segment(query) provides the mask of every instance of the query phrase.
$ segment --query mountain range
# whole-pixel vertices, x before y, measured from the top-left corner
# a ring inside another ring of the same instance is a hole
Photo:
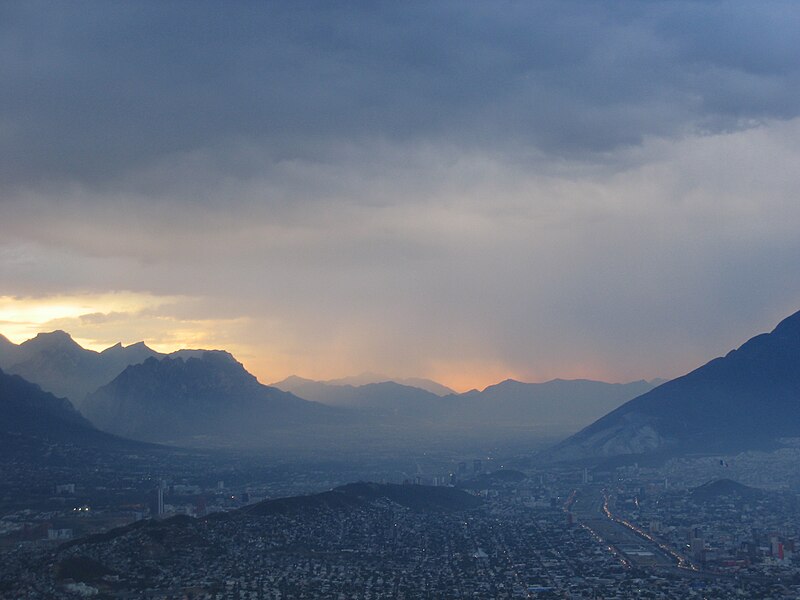
[[[581,380],[529,384],[509,380],[482,390],[458,394],[436,382],[424,378],[388,380],[382,375],[367,373],[357,376],[322,382],[292,376],[272,386],[262,385],[226,352],[182,349],[167,355],[156,352],[141,342],[126,347],[119,343],[101,352],[84,349],[62,330],[41,334],[19,345],[0,337],[0,368],[19,375],[57,396],[66,397],[101,430],[139,440],[201,445],[226,439],[230,444],[247,437],[252,441],[270,439],[263,434],[276,428],[333,426],[349,424],[374,437],[378,429],[397,431],[410,427],[454,427],[472,437],[510,427],[547,428],[551,436],[574,431],[653,386],[645,382],[614,384]]]
[[[141,363],[148,358],[162,358],[166,356],[151,349],[141,342],[124,347],[120,343],[99,352],[86,349],[77,344],[65,331],[41,333],[17,346],[0,335],[0,366],[5,372],[19,375],[59,397],[67,397],[78,407],[85,396],[110,381],[129,365]]]
[[[354,386],[354,387],[387,382],[393,382],[401,385],[418,388],[439,396],[445,396],[456,392],[450,388],[430,379],[416,377],[398,378],[370,372],[366,372],[358,375],[339,378],[318,382],[333,386]],[[295,376],[291,376],[282,381],[272,384],[280,389],[284,389],[295,384],[312,381]],[[290,388],[285,391],[295,391]]]
[[[543,459],[567,461],[626,455],[638,455],[658,453],[731,452],[745,449],[773,447],[781,438],[800,437],[800,311],[780,322],[772,332],[758,335],[723,357],[719,357],[683,376],[667,382],[619,407],[542,455]]]
[[[246,439],[267,441],[274,430],[283,427],[307,427],[336,420],[340,417],[337,410],[262,384],[228,353],[223,351],[205,351],[180,354],[175,358],[149,358],[142,363],[129,366],[109,383],[87,396],[81,407],[82,412],[102,430],[137,440],[197,445],[209,440],[239,442]]]
[[[273,385],[305,398],[333,406],[355,408],[392,417],[470,427],[537,425],[561,432],[574,431],[598,418],[629,400],[653,388],[655,384],[643,380],[625,384],[616,384],[587,380],[554,380],[542,383],[524,383],[510,379],[488,387],[481,391],[474,390],[461,394],[452,393],[441,396],[419,388],[392,381],[355,385],[315,381],[294,376]]]
[[[295,376],[273,384],[273,386],[304,398],[332,406],[353,407],[365,409],[386,410],[395,413],[409,411],[430,410],[439,403],[441,396],[424,389],[388,380],[363,384],[337,383],[316,381]]]
[[[782,321],[772,332],[754,337],[736,349],[683,376],[659,385],[644,380],[621,385],[584,380],[529,383],[507,380],[479,391],[443,395],[393,381],[355,385],[338,381],[320,382],[293,377],[277,384],[298,391],[298,395],[262,384],[228,353],[221,351],[183,350],[166,357],[138,343],[127,347],[117,345],[98,353],[83,349],[64,332],[41,334],[19,346],[0,337],[0,361],[13,363],[11,369],[48,389],[71,389],[76,394],[102,381],[77,407],[99,429],[139,440],[204,446],[212,439],[231,441],[247,439],[269,444],[279,431],[291,431],[296,440],[327,440],[331,448],[356,431],[376,436],[414,431],[424,438],[425,432],[443,432],[449,427],[475,438],[490,432],[546,431],[550,435],[580,430],[538,457],[545,461],[595,461],[616,457],[690,453],[719,453],[776,446],[781,438],[800,437],[800,311]],[[51,396],[46,406],[64,406],[64,417],[82,418],[69,403]]]

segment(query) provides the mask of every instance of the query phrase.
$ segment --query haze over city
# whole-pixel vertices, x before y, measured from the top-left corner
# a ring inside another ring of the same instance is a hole
[[[96,349],[143,340],[158,351],[195,347],[228,349],[265,383],[296,374],[324,380],[369,371],[397,377],[425,376],[462,391],[511,377],[526,381],[583,377],[612,381],[676,377],[773,325],[799,307],[800,287],[799,202],[798,12],[792,3],[641,3],[468,3],[238,4],[203,4],[90,4],[85,11],[68,4],[9,3],[0,10],[0,154],[0,332],[17,344],[41,331],[68,330],[83,346]]]

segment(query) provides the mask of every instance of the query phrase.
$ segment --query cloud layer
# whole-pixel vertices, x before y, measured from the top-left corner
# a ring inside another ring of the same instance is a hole
[[[644,3],[491,3],[322,3],[121,5],[6,5],[0,11],[0,151],[0,252],[1,294],[20,298],[99,297],[108,292],[185,300],[158,302],[160,313],[93,308],[84,316],[64,315],[53,322],[99,344],[144,337],[226,344],[268,381],[293,372],[324,378],[362,370],[440,377],[462,388],[510,375],[527,379],[586,376],[620,379],[676,374],[735,345],[800,306],[800,243],[796,239],[800,115],[799,10],[792,3]]]

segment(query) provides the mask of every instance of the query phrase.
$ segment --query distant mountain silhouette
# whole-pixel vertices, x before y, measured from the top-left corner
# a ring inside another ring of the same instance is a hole
[[[268,438],[270,430],[280,427],[308,425],[327,421],[338,416],[336,410],[263,385],[226,351],[204,351],[200,357],[149,359],[140,364],[129,366],[111,382],[88,396],[82,406],[83,413],[100,429],[137,440],[180,443],[189,443],[198,438]]]
[[[781,322],[771,333],[758,335],[724,357],[717,358],[688,374],[663,384],[618,408],[555,447],[542,456],[553,460],[581,460],[589,458],[653,453],[714,452],[770,447],[780,438],[800,436],[800,311]]]
[[[0,445],[3,449],[4,457],[24,448],[39,447],[45,443],[66,443],[74,446],[111,447],[131,446],[136,444],[97,430],[91,423],[80,414],[66,398],[59,398],[17,375],[8,374],[0,370]]]
[[[532,425],[551,428],[565,432],[574,431],[638,395],[651,389],[653,385],[644,380],[625,384],[615,384],[586,380],[555,380],[543,383],[523,383],[509,379],[480,391],[475,390],[461,394],[439,396],[421,389],[392,382],[362,385],[338,385],[295,377],[291,377],[275,385],[284,389],[289,389],[301,397],[330,405],[371,411],[388,416],[475,428]]]
[[[126,347],[118,344],[98,353],[81,347],[65,331],[56,331],[48,333],[41,333],[19,345],[12,344],[4,338],[0,341],[0,368],[23,377],[55,395],[67,397],[78,406],[86,395],[112,379],[129,365],[139,363],[150,357],[159,357],[163,356],[140,342]]]
[[[297,377],[292,377],[274,386],[289,391],[305,399],[335,406],[384,411],[394,415],[427,414],[434,410],[438,412],[437,405],[441,405],[441,397],[425,390],[388,381],[355,386],[347,384],[333,384],[308,380]]]
[[[13,343],[4,336],[0,334],[0,368],[11,363],[15,356],[18,349],[17,345]]]
[[[389,380],[396,383],[407,386],[414,387],[424,390],[439,396],[443,396],[456,393],[454,390],[444,385],[432,380],[425,378],[410,377],[406,378],[398,378]]]
[[[480,422],[509,423],[532,423],[562,431],[576,430],[595,419],[618,407],[628,400],[652,389],[653,385],[643,380],[625,384],[614,384],[589,380],[565,380],[557,379],[542,383],[525,383],[509,379],[480,391],[475,390],[459,395],[453,400],[454,410],[462,419]]]
[[[416,388],[438,396],[454,395],[455,391],[433,380],[422,378],[395,378],[373,373],[364,373],[360,375],[324,381],[317,381],[293,375],[271,385],[285,391],[291,392],[308,399],[323,402],[327,402],[326,398],[330,397],[334,400],[328,403],[336,403],[336,399],[340,396],[338,388],[352,389],[372,384],[393,383],[404,386]]]

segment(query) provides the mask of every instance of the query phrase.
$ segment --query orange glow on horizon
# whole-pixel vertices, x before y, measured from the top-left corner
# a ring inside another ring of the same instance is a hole
[[[87,349],[101,351],[121,341],[125,346],[142,340],[156,352],[167,353],[186,348],[227,350],[264,384],[271,384],[293,375],[321,381],[355,375],[370,370],[341,354],[335,360],[329,360],[322,354],[286,353],[286,339],[279,332],[273,336],[262,336],[255,341],[246,341],[251,334],[251,322],[244,318],[220,319],[180,318],[181,311],[171,306],[192,301],[182,297],[162,297],[130,292],[35,298],[0,296],[0,333],[15,343],[21,343],[41,333],[61,329],[69,333],[78,344]],[[480,390],[508,379],[524,382],[542,382],[557,378],[566,379],[591,379],[613,382],[618,380],[609,376],[609,366],[596,363],[540,365],[539,369],[514,369],[496,360],[469,359],[458,361],[435,361],[417,372],[395,371],[390,367],[374,369],[391,377],[422,377],[430,379],[461,393],[474,389]]]

